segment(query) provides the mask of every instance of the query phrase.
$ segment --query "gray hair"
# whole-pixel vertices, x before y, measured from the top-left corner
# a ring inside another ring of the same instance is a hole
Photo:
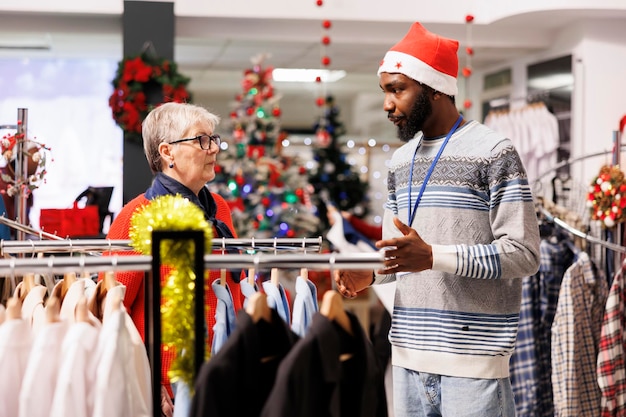
[[[151,111],[142,123],[142,133],[144,150],[148,163],[153,174],[162,171],[161,162],[161,158],[158,148],[162,142],[168,142],[182,138],[189,130],[194,125],[200,120],[204,120],[208,122],[211,129],[214,130],[218,124],[220,120],[218,116],[199,106],[187,103],[181,103],[169,102],[160,105]]]

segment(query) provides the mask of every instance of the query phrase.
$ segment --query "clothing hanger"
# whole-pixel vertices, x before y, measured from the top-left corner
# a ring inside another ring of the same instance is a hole
[[[75,316],[76,322],[85,322],[91,324],[89,320],[88,315],[87,298],[83,296],[78,300],[78,301],[76,305]]]
[[[104,312],[104,301],[109,290],[116,286],[121,285],[115,278],[115,271],[106,271],[103,278],[96,286],[95,290],[88,303],[88,308],[92,313],[97,318],[101,321],[103,320]]]
[[[300,272],[300,276],[306,281],[308,281],[308,269],[306,268],[301,268]]]
[[[68,272],[64,274],[64,275],[61,286],[59,297],[61,304],[71,285],[77,280],[76,273],[74,272]]]
[[[270,282],[276,286],[279,287],[280,283],[279,274],[279,269],[277,268],[273,268],[271,269],[270,278]]]
[[[35,279],[35,273],[28,273],[24,275],[21,285],[19,287],[17,294],[21,302],[23,302],[30,290],[36,286]]]
[[[220,270],[220,277],[219,284],[223,287],[227,286],[226,285],[227,277],[226,271],[228,271],[224,268],[223,268],[221,269]],[[226,254],[225,241],[223,238],[222,241],[222,255]]]
[[[21,302],[19,298],[14,296],[7,300],[6,313],[6,320],[21,319],[22,315],[21,310]]]
[[[55,323],[60,322],[60,309],[61,303],[58,297],[53,296],[48,299],[46,303],[45,310],[46,323]]]
[[[256,273],[254,268],[251,268],[248,270],[248,274],[247,279],[249,284],[253,286],[254,286],[255,282],[255,273]]]
[[[320,308],[320,313],[330,320],[335,322],[344,330],[349,334],[353,335],[350,319],[346,313],[341,296],[336,290],[328,290],[324,294]]]
[[[249,297],[247,305],[245,310],[251,317],[254,323],[258,323],[262,319],[271,324],[271,316],[272,318],[271,310],[267,302],[267,297],[265,293],[258,291],[260,292],[256,292]]]

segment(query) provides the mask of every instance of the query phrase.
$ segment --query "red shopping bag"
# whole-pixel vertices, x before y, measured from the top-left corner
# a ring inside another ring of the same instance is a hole
[[[77,201],[72,208],[62,209],[41,209],[40,218],[40,229],[45,232],[53,234],[63,238],[70,237],[82,237],[95,236],[99,235],[100,230],[98,205],[87,205],[83,208],[78,207]]]

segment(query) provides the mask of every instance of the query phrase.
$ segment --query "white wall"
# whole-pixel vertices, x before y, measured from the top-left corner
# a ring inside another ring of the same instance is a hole
[[[576,157],[612,149],[613,132],[619,129],[619,121],[626,113],[626,22],[603,22],[588,22],[583,28],[584,38],[576,48],[575,76],[576,80],[574,99],[574,120],[572,144],[572,156]],[[600,166],[606,162],[611,162],[611,158],[600,157],[580,165],[574,175],[591,180],[597,173]]]

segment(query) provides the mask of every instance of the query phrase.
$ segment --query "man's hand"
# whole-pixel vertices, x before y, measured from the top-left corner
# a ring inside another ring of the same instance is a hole
[[[334,279],[337,285],[337,289],[345,298],[355,298],[358,292],[364,289],[370,285],[373,279],[373,274],[371,270],[336,270],[334,273]]]
[[[400,237],[377,241],[375,246],[380,249],[387,248],[385,251],[384,269],[377,272],[380,274],[389,274],[399,272],[418,272],[432,268],[433,261],[432,256],[432,247],[423,241],[417,232],[412,228],[405,224],[395,217],[394,224],[404,236]]]

